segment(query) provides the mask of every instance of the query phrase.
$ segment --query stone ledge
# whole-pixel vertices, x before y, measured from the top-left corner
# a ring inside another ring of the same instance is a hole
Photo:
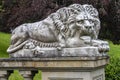
[[[0,62],[5,61],[5,62],[8,61],[6,62],[13,61],[57,61],[55,60],[60,61],[72,61],[70,60],[75,61],[79,60],[86,61],[90,61],[88,60],[93,61],[105,59],[109,59],[109,56],[82,56],[84,57],[80,56],[82,57],[59,57],[45,58],[0,58]]]
[[[14,53],[9,54],[11,58],[47,58],[62,57],[87,57],[85,56],[90,57],[94,57],[92,56],[96,57],[97,55],[97,57],[102,56],[107,56],[107,52],[106,51],[104,52],[99,51],[98,47],[94,47],[92,46],[90,47],[84,47],[70,48],[64,48],[60,50],[59,50],[56,48],[39,48],[39,50],[38,51],[34,51],[29,49],[23,49],[18,51]]]
[[[109,57],[107,56],[105,57],[66,57],[50,58],[14,58],[4,59],[0,59],[0,68],[3,69],[7,69],[5,68],[10,69],[33,69],[48,70],[46,69],[51,70],[49,69],[53,70],[55,69],[56,70],[62,70],[60,69],[65,70],[84,70],[88,69],[86,70],[95,69],[101,67],[103,67],[108,63],[109,59]]]

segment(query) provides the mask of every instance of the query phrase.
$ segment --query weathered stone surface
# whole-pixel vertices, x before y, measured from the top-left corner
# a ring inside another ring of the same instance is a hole
[[[46,71],[42,73],[42,80],[105,80],[104,69],[102,68],[97,68],[99,69],[89,71],[85,70],[87,71],[80,71],[74,72],[76,71],[72,72],[65,72],[63,71],[59,72],[55,71],[51,72],[46,72]]]
[[[61,50],[59,50],[55,48],[39,48],[39,51],[36,53],[34,53],[34,51],[27,49],[23,49],[17,52],[16,51],[14,55],[14,53],[9,55],[12,57],[17,57],[15,58],[20,57],[22,58],[23,57],[41,57],[45,58],[49,57],[47,58],[54,57],[66,57],[64,56],[68,57],[73,56],[73,57],[82,56],[80,57],[87,56],[107,56],[107,53],[106,52],[100,53],[98,49],[100,48],[94,47],[80,47],[76,48],[64,48]]]

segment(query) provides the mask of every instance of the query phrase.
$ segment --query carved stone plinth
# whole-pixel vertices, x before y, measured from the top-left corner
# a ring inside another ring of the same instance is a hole
[[[6,76],[6,71],[17,69],[24,78],[26,80],[31,80],[33,79],[33,75],[35,75],[34,71],[41,70],[42,72],[42,80],[105,80],[105,76],[104,69],[105,65],[108,63],[109,59],[109,57],[107,56],[102,56],[92,57],[92,56],[87,57],[83,56],[85,57],[64,57],[48,58],[16,58],[4,59],[0,59],[0,71],[4,71],[0,73],[0,79],[3,80],[7,80],[5,74]]]
[[[104,68],[107,63],[108,63],[108,59],[107,57],[101,58],[103,57],[75,57],[77,58],[72,57],[70,58],[59,58],[55,60],[51,60],[46,62],[46,69],[42,70],[42,80],[105,80],[105,75]]]

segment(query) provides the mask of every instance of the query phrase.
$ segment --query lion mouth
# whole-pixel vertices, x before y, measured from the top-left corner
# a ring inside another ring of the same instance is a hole
[[[84,32],[84,34],[89,35],[92,31],[92,29],[86,29],[82,32]]]

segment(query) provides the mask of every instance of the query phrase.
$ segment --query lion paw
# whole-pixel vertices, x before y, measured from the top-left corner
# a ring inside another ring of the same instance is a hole
[[[93,40],[92,43],[93,46],[98,47],[99,52],[108,52],[110,48],[109,47],[109,43],[107,41],[97,40]]]

